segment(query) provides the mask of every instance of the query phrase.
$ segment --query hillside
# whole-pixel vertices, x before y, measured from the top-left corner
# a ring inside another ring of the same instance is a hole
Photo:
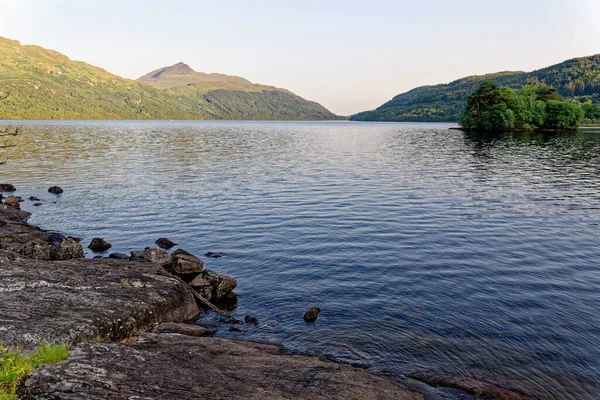
[[[361,121],[458,121],[462,114],[467,97],[471,94],[486,80],[491,80],[499,85],[517,89],[527,85],[546,85],[555,87],[560,95],[566,98],[574,98],[582,102],[591,101],[595,103],[600,103],[600,55],[574,59],[552,66],[531,72],[504,72],[463,78],[447,84],[419,87],[395,97],[375,110],[363,112],[352,116],[350,120]]]
[[[67,56],[38,46],[22,45],[17,41],[0,37],[0,97],[9,96],[0,103],[0,117],[7,119],[235,119],[323,120],[339,118],[319,104],[305,100],[286,90],[253,84],[243,78],[217,74],[205,74],[196,72],[182,62],[170,70],[164,68],[143,76],[148,82],[130,80],[117,76],[97,67],[82,62],[70,60]]]

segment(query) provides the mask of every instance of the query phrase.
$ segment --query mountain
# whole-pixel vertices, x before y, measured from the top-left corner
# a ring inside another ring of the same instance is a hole
[[[165,67],[152,71],[136,80],[146,82],[159,89],[165,89],[173,87],[187,85],[197,83],[220,82],[227,82],[236,83],[244,85],[252,85],[252,83],[244,78],[240,77],[214,73],[209,74],[195,71],[185,63],[180,62],[169,67]]]
[[[73,61],[63,54],[37,46],[22,45],[17,41],[0,37],[0,99],[8,95],[0,104],[0,117],[8,119],[237,119],[314,120],[338,119],[338,117],[319,104],[304,99],[284,89],[254,84],[243,78],[217,74],[206,74],[194,71],[183,63],[153,71],[136,81],[120,77],[97,67],[78,61]]]
[[[419,87],[395,97],[375,110],[363,112],[352,116],[350,120],[361,121],[425,121],[429,122],[440,121],[457,122],[461,117],[467,97],[475,91],[483,81],[488,80],[495,81],[498,85],[517,89],[527,85],[546,85],[555,87],[563,97],[576,99],[582,102],[591,102],[600,104],[600,54],[594,56],[572,59],[559,64],[531,72],[502,72],[484,75],[466,77],[447,84]]]

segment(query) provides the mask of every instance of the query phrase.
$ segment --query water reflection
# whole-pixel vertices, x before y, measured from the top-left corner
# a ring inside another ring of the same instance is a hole
[[[529,134],[477,135],[448,130],[445,125],[335,123],[184,122],[28,124],[9,163],[2,168],[3,180],[13,182],[24,196],[40,196],[45,206],[35,210],[27,201],[23,206],[35,212],[31,222],[89,239],[104,235],[120,253],[149,246],[159,237],[169,237],[191,252],[223,251],[227,257],[206,261],[208,267],[238,277],[241,299],[235,315],[253,314],[262,322],[243,337],[281,342],[293,350],[324,354],[397,375],[419,368],[443,375],[478,378],[552,399],[592,399],[600,390],[600,324],[596,318],[600,303],[599,257],[600,185],[598,178],[600,131],[586,130],[564,134]],[[323,310],[316,325],[307,325],[301,320],[304,309],[317,305]],[[61,197],[50,196],[45,190],[54,183],[67,189]],[[223,331],[221,335],[233,337],[240,334]]]

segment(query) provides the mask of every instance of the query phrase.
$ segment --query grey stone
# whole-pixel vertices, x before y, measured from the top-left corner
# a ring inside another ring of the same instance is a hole
[[[178,245],[170,240],[171,239],[165,238],[158,238],[155,243],[161,248],[164,249],[170,249],[176,245]]]
[[[157,324],[157,325],[152,328],[151,332],[156,333],[171,333],[185,335],[189,336],[204,337],[212,336],[216,333],[217,329],[211,329],[197,325],[171,322]]]
[[[16,191],[16,188],[12,184],[0,183],[0,192],[12,192]]]
[[[304,315],[304,321],[307,322],[315,322],[321,310],[317,307],[313,307],[306,311]]]
[[[203,262],[195,256],[181,249],[179,249],[171,254],[171,260],[165,267],[168,271],[177,275],[187,275],[192,274],[199,273],[203,271]]]
[[[83,343],[71,350],[72,357],[59,364],[41,366],[31,374],[20,388],[19,395],[24,399],[256,399],[370,400],[381,399],[412,400],[423,399],[420,395],[410,392],[400,384],[347,365],[324,361],[318,358],[293,355],[281,355],[278,347],[271,345],[215,338],[145,333],[134,343]]]
[[[130,260],[135,261],[149,262],[156,263],[161,265],[165,265],[171,261],[171,256],[166,252],[160,249],[156,248],[147,248],[142,251],[132,251],[131,254]]]
[[[61,187],[57,186],[53,186],[48,189],[49,194],[50,193],[56,194],[60,194],[64,192],[64,191]]]
[[[113,246],[108,242],[102,238],[93,238],[88,247],[89,248],[94,252],[103,252],[107,250]]]
[[[114,259],[129,260],[130,256],[126,255],[128,254],[120,253],[112,253],[107,257]]]

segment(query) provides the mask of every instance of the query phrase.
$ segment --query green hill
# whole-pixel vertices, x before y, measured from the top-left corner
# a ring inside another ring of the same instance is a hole
[[[486,80],[490,80],[501,86],[517,89],[527,85],[545,85],[555,87],[560,95],[569,99],[575,99],[583,103],[590,102],[600,104],[600,55],[569,60],[559,64],[531,72],[504,72],[463,78],[447,84],[419,87],[395,97],[375,110],[363,112],[352,116],[350,120],[361,121],[424,121],[431,122],[440,121],[457,122],[461,117],[467,97],[471,94]]]
[[[8,96],[4,101],[0,101],[0,117],[7,119],[249,119],[314,120],[337,119],[338,117],[317,103],[308,101],[286,90],[267,86],[255,85],[243,78],[217,74],[205,74],[194,71],[185,64],[179,63],[170,71],[157,70],[143,77],[144,81],[136,81],[123,78],[83,62],[75,61],[57,52],[36,46],[25,46],[16,41],[0,37],[0,97]]]

